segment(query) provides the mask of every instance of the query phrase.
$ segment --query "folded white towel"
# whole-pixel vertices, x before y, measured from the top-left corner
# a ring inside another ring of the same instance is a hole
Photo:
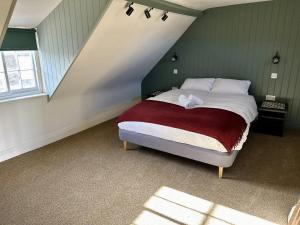
[[[189,107],[190,101],[185,95],[180,95],[178,101],[179,99],[179,103],[182,107],[187,108]]]
[[[205,104],[204,103],[204,101],[200,98],[193,95],[189,95],[188,99],[194,104],[199,105]]]
[[[191,109],[195,107],[196,106],[202,105],[204,103],[203,100],[193,95],[191,95],[188,97],[187,97],[184,95],[180,95],[178,100],[179,100],[180,105],[185,108],[187,109]]]

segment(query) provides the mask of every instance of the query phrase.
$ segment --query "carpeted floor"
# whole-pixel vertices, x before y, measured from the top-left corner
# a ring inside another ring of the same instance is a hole
[[[287,216],[290,209],[300,196],[300,132],[287,132],[284,138],[275,137],[259,134],[251,134],[247,143],[239,155],[233,167],[225,170],[224,177],[221,181],[217,177],[217,168],[163,153],[148,149],[142,148],[124,152],[122,148],[122,144],[118,139],[116,125],[112,120],[98,126],[50,145],[7,161],[0,164],[0,225],[20,225],[77,224],[130,225],[144,209],[145,202],[163,186],[177,190],[252,215],[280,224],[286,224]]]

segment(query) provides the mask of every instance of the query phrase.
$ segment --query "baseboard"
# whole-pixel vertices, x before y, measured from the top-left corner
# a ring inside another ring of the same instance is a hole
[[[129,102],[125,102],[116,106],[110,107],[106,109],[100,113],[96,116],[87,120],[81,121],[80,120],[77,124],[73,124],[69,126],[61,128],[58,130],[42,136],[36,137],[33,139],[26,140],[26,141],[8,149],[2,150],[0,153],[0,162],[2,162],[12,158],[23,154],[39,148],[57,141],[87,129],[114,118],[121,114],[124,111],[139,101],[140,100],[136,99]]]
[[[291,121],[287,121],[285,124],[285,127],[289,129],[296,130],[300,130],[300,123],[298,122]]]

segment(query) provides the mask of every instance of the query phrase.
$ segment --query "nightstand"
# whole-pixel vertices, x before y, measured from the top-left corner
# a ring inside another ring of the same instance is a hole
[[[286,103],[272,102],[270,102],[264,101],[258,109],[259,114],[255,125],[255,131],[262,133],[279,136],[283,137],[285,119],[288,111],[288,107]]]

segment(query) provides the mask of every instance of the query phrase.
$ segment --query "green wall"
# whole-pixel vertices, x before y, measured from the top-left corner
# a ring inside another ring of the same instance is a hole
[[[42,68],[47,94],[51,97],[56,90],[72,64],[84,46],[90,35],[110,4],[112,0],[63,0],[42,22],[38,27],[38,34]]]
[[[300,0],[272,0],[274,1],[217,8],[205,11],[204,15],[196,20],[181,38],[144,79],[142,83],[142,95],[144,96],[154,90],[163,89],[167,89],[173,86],[178,86],[188,77],[221,77],[243,79],[250,79],[252,82],[251,93],[258,97],[268,94],[275,95],[286,99],[289,103],[289,122],[300,127],[300,21]],[[280,65],[273,65],[270,61],[278,50],[282,58]],[[177,52],[179,59],[176,63],[171,63],[171,57],[174,52]],[[270,79],[272,71],[280,75],[277,80]],[[174,76],[172,72],[175,67],[179,70],[179,74]]]

